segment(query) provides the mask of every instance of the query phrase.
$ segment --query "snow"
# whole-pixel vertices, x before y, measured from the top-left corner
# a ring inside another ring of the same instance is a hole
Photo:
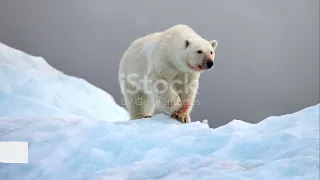
[[[208,127],[206,119],[204,124],[198,121],[187,124],[182,124],[161,114],[151,118],[132,121],[128,121],[128,114],[124,109],[116,104],[112,96],[82,79],[67,75],[53,68],[42,57],[35,57],[0,43],[0,141],[29,141],[29,164],[10,164],[0,163],[0,179],[93,179],[122,180],[127,179],[134,180],[151,179],[174,180],[251,179],[311,179],[319,179],[319,104],[308,107],[294,113],[280,116],[271,116],[256,124],[250,124],[240,120],[234,120],[223,126],[213,129]]]
[[[68,118],[105,119],[109,121],[118,121],[127,119],[128,115],[124,108],[118,106],[111,95],[92,85],[83,79],[78,78],[66,75],[50,66],[43,58],[29,55],[23,52],[12,48],[0,43],[0,117],[21,117],[40,116],[45,117],[52,116]]]

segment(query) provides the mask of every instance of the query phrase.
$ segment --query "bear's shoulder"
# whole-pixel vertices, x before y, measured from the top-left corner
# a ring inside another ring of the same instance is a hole
[[[169,44],[172,40],[173,38],[174,40],[172,41],[178,41],[182,39],[184,40],[187,39],[197,39],[201,38],[201,36],[195,32],[196,31],[189,26],[184,24],[179,24],[174,26],[173,26],[169,28],[163,32],[163,38],[169,40]],[[168,42],[163,41],[165,42],[163,43],[168,43]]]

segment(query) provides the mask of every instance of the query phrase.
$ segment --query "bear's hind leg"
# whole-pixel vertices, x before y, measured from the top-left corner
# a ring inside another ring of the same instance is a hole
[[[142,92],[139,92],[135,94],[127,94],[127,109],[129,113],[130,117],[131,120],[138,119],[146,118],[150,118],[152,116],[153,112],[153,106],[147,95]]]

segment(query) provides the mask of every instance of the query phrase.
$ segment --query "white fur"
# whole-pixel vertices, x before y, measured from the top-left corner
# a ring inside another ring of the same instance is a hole
[[[210,41],[205,40],[189,27],[185,25],[176,25],[162,32],[155,33],[136,39],[124,53],[120,62],[119,73],[119,81],[121,89],[126,105],[126,107],[129,112],[131,119],[138,119],[153,115],[155,112],[159,112],[169,114],[173,114],[181,108],[181,103],[187,101],[192,104],[185,113],[180,113],[178,117],[190,120],[189,114],[192,109],[198,87],[198,80],[201,72],[191,69],[187,64],[194,66],[202,62],[204,58],[204,54],[197,54],[197,50],[201,49],[205,53],[213,52],[211,56],[213,60],[215,55],[214,51],[217,46],[217,41],[214,40]],[[180,80],[184,83],[176,86],[182,88],[184,84],[188,84],[191,80],[194,84],[193,91],[178,93],[177,89],[170,89],[162,93],[157,92],[153,90],[153,84],[159,80],[163,80],[168,83],[174,80]],[[152,82],[145,86],[139,82],[145,78]],[[130,94],[127,90],[135,90],[135,85],[139,85],[139,91]],[[131,75],[136,75],[131,78],[132,82],[127,79]],[[186,47],[186,40],[191,43]],[[170,101],[170,106],[168,106],[168,101]],[[143,99],[144,103],[141,102]]]

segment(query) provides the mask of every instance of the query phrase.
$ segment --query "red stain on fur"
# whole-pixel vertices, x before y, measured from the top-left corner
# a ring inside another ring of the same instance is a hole
[[[184,113],[188,110],[188,109],[190,105],[189,103],[185,103],[181,106],[180,111]]]

